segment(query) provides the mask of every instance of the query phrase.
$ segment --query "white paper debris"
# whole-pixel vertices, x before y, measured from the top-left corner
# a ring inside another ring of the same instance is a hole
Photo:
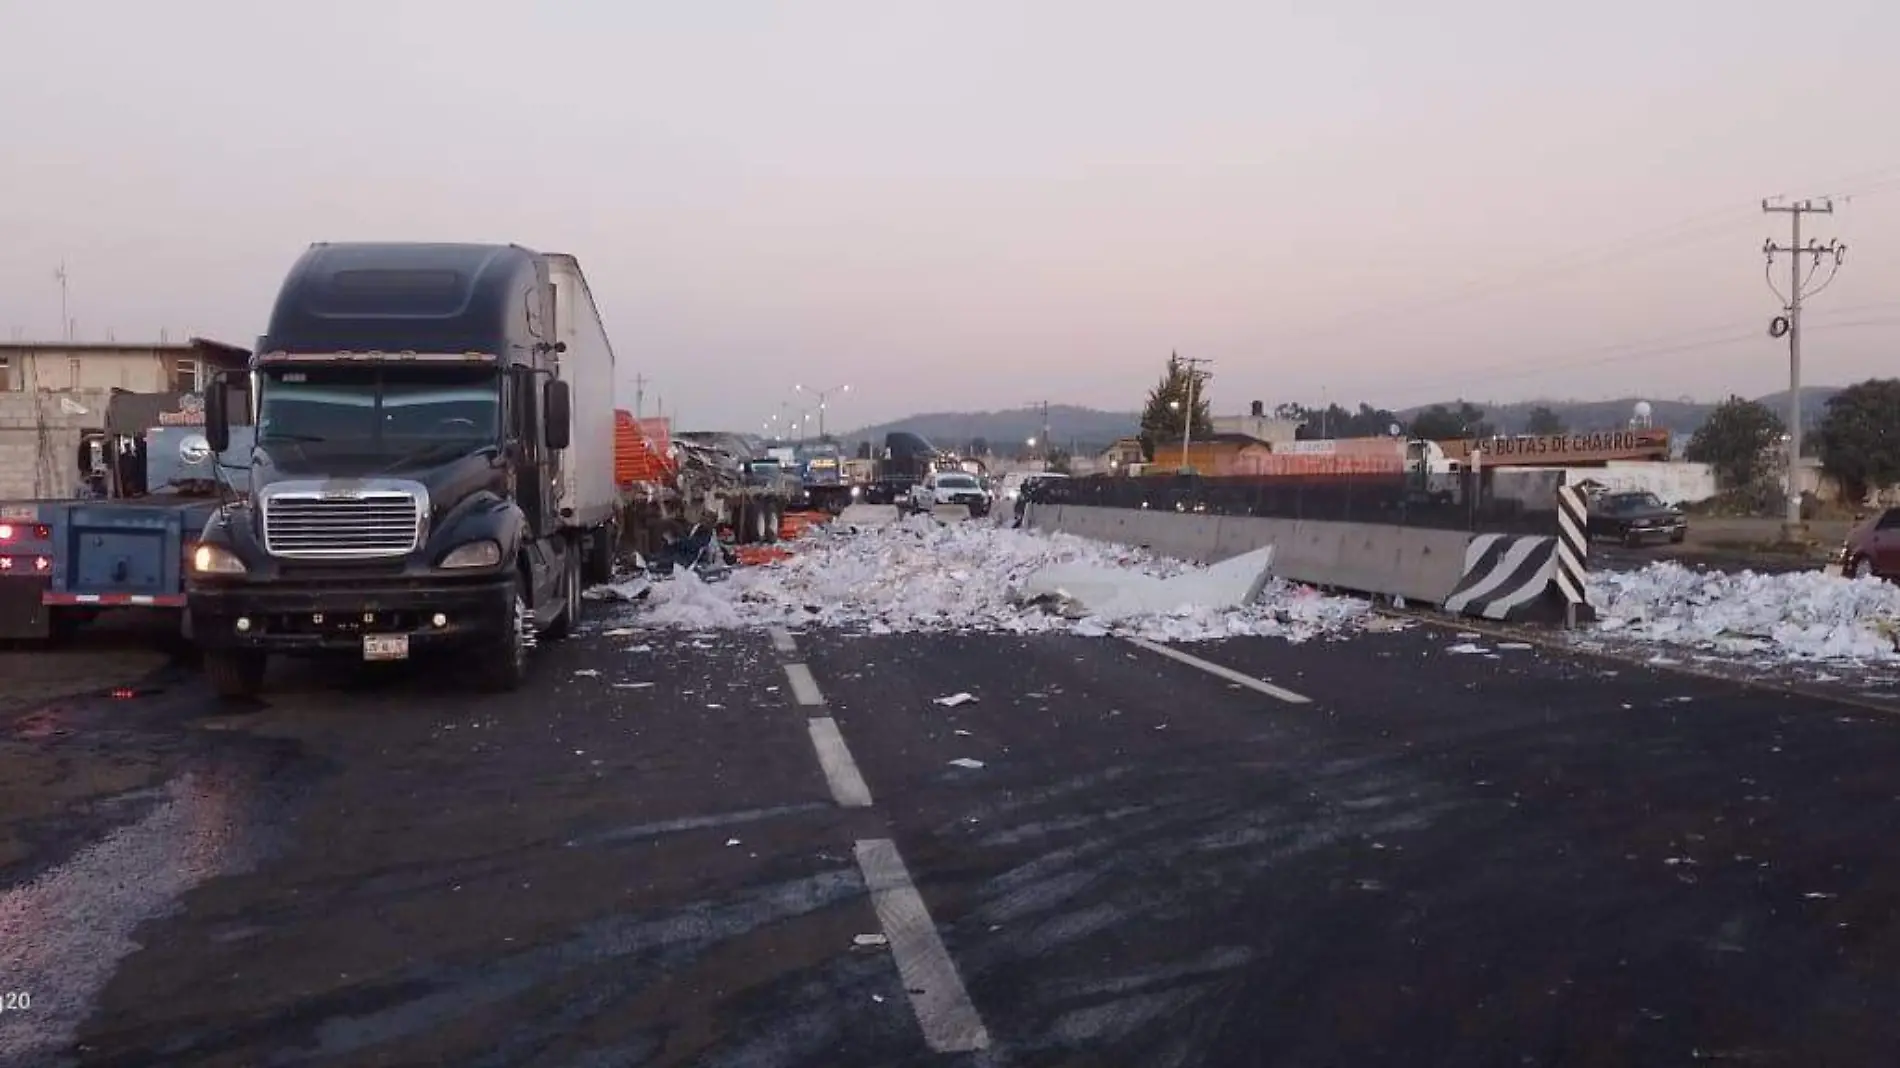
[[[953,708],[978,701],[975,696],[967,692],[960,692],[934,699],[933,703],[941,706]]]
[[[1164,578],[1124,568],[1077,562],[1053,563],[1027,576],[1019,589],[1022,599],[1050,598],[1071,615],[1104,624],[1142,616],[1172,613],[1185,607],[1227,610],[1242,608],[1256,600],[1268,581],[1273,550],[1271,546],[1249,552],[1208,567]]]
[[[579,677],[597,677],[602,673],[596,669],[578,669],[573,672],[574,676]]]
[[[885,935],[877,933],[855,935],[853,942],[854,946],[861,947],[878,947],[888,945],[888,940]]]
[[[1519,642],[1504,642],[1498,644],[1495,648],[1499,650],[1512,651],[1523,651],[1535,649],[1531,643]]]
[[[1446,647],[1445,652],[1449,654],[1461,655],[1484,654],[1489,652],[1488,648],[1469,642],[1465,642]]]
[[[602,632],[604,637],[626,637],[633,636],[636,632],[633,628],[625,627],[617,627]]]
[[[1100,578],[1119,574],[1135,586],[1212,570],[1157,557],[1145,551],[1076,537],[978,522],[944,524],[920,515],[882,526],[848,529],[814,528],[789,559],[769,565],[737,568],[722,581],[710,583],[685,570],[657,583],[630,618],[647,625],[696,631],[782,626],[791,629],[822,625],[868,635],[962,631],[1134,636],[1161,642],[1201,641],[1244,636],[1272,636],[1294,641],[1345,635],[1372,618],[1368,603],[1268,580],[1253,601],[1239,607],[1218,607],[1192,599],[1157,610],[1151,603],[1118,618],[1073,618],[1047,604],[1023,604],[1023,588],[1033,575],[1055,565],[1084,565]]]
[[[634,682],[623,682],[613,684],[613,688],[620,689],[643,689],[653,687],[655,683],[648,681],[636,681]]]
[[[948,762],[953,766],[965,769],[972,770],[983,768],[986,765],[982,761],[970,758],[958,758]]]
[[[1816,571],[1766,575],[1749,572],[1696,571],[1672,562],[1659,562],[1635,572],[1591,572],[1590,594],[1599,616],[1598,633],[1622,642],[1639,641],[1695,647],[1713,652],[1796,661],[1900,661],[1894,639],[1896,620],[1900,620],[1900,585],[1882,580],[1833,577]]]

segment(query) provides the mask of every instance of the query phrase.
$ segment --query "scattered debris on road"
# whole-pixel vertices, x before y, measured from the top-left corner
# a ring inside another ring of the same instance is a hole
[[[1064,633],[1139,637],[1164,642],[1265,635],[1295,641],[1349,634],[1374,617],[1368,603],[1262,577],[1263,564],[1247,557],[1208,569],[1155,556],[1142,550],[981,522],[942,524],[924,515],[881,526],[834,525],[811,530],[788,558],[765,566],[738,568],[711,581],[686,568],[654,581],[644,576],[595,596],[643,602],[640,623],[693,631],[815,625],[872,635],[933,632]]]
[[[1660,562],[1636,572],[1593,572],[1589,588],[1600,619],[1593,635],[1621,641],[1649,642],[1694,647],[1718,653],[1773,657],[1793,661],[1900,661],[1894,638],[1896,620],[1900,620],[1900,585],[1873,578],[1857,579],[1829,576],[1816,571],[1772,574],[1696,571],[1672,562]]]
[[[942,706],[952,708],[978,701],[975,696],[967,692],[960,692],[934,699],[933,703]]]

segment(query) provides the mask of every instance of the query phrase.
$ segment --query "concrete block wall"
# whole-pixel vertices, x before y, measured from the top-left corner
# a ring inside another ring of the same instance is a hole
[[[1271,570],[1277,578],[1440,605],[1462,581],[1471,534],[1465,532],[1368,524],[1217,515],[1066,505],[1030,504],[1026,511],[1026,524],[1098,540],[1145,547],[1157,553],[1204,564],[1218,562],[1271,544],[1275,549]]]
[[[16,392],[0,393],[0,499],[47,498],[71,497],[77,491],[79,482],[75,459],[82,430],[102,428],[109,390],[77,390],[54,393]],[[45,429],[44,453],[50,460],[42,463],[42,424]]]

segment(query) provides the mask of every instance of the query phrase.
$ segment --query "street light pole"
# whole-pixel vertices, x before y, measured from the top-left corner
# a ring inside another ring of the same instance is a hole
[[[818,401],[817,407],[819,428],[819,436],[821,440],[825,435],[825,417],[828,398],[835,393],[848,393],[850,384],[841,384],[829,388],[817,390],[809,390],[801,385],[794,385],[795,392],[814,394]]]

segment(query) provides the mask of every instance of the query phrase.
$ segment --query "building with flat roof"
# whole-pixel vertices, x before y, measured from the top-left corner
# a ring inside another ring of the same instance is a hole
[[[193,338],[183,343],[136,343],[68,341],[0,342],[0,392],[63,392],[116,389],[144,393],[201,391],[214,370],[243,370],[247,364],[249,350],[203,338]]]

